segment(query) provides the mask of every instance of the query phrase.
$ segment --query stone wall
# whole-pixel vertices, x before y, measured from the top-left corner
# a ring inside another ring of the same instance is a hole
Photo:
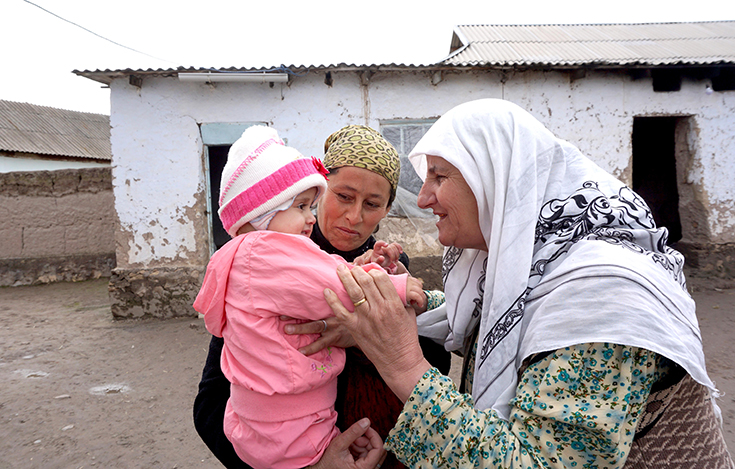
[[[109,277],[115,264],[114,221],[114,207],[110,168],[86,168],[51,171],[15,172],[0,174],[0,286],[26,285],[59,281],[78,281],[92,278]]]
[[[183,267],[146,269],[124,268],[113,268],[109,288],[110,296],[112,300],[111,311],[114,319],[156,318],[161,319],[177,317],[196,317],[197,313],[192,306],[201,285],[204,275],[204,268]]]
[[[441,274],[443,247],[438,241],[438,231],[435,225],[436,221],[435,217],[425,218],[419,218],[387,217],[380,222],[380,228],[375,238],[389,242],[398,242],[403,248],[405,253],[409,256],[410,262],[409,268],[412,275],[423,280],[425,290],[443,290]]]

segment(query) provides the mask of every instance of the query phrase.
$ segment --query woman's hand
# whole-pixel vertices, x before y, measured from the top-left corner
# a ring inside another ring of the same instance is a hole
[[[346,328],[333,316],[324,320],[320,320],[297,324],[289,324],[284,327],[285,332],[290,335],[309,334],[320,334],[319,338],[310,344],[300,349],[299,352],[305,355],[311,355],[325,348],[332,346],[347,348],[356,346],[356,342]],[[281,316],[280,320],[292,320],[293,318],[286,316]]]
[[[351,333],[358,345],[376,367],[385,381],[399,398],[405,402],[416,384],[430,366],[424,358],[419,345],[415,313],[413,308],[405,308],[387,274],[376,269],[366,273],[361,267],[355,267],[351,271],[345,266],[339,266],[337,272],[351,300],[358,305],[353,313],[346,309],[335,293],[328,289],[324,292],[327,302],[332,309],[340,323]],[[367,301],[361,302],[364,297]]]
[[[341,434],[332,440],[318,463],[309,467],[317,469],[372,469],[380,466],[386,455],[381,438],[378,434],[370,425],[369,419],[364,418],[354,424]]]
[[[397,275],[408,272],[403,264],[398,261],[399,257],[403,252],[401,245],[397,243],[393,243],[389,244],[384,241],[377,241],[373,249],[354,259],[353,264],[361,266],[370,263],[376,263],[382,267],[391,274]]]

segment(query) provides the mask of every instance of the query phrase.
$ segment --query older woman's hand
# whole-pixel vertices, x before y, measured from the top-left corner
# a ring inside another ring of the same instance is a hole
[[[335,293],[328,289],[324,293],[327,301],[339,321],[352,335],[362,350],[376,367],[385,381],[404,403],[418,381],[430,366],[423,356],[418,339],[416,317],[412,308],[405,308],[387,274],[376,269],[366,273],[361,267],[356,267],[351,270],[344,266],[339,266],[337,272],[349,296],[356,305],[354,313],[346,309]]]
[[[310,467],[316,469],[372,469],[380,466],[386,455],[381,438],[378,434],[370,425],[370,420],[364,417],[332,440],[318,463]]]
[[[344,348],[354,347],[356,343],[349,331],[334,317],[326,319],[297,324],[289,324],[284,327],[285,332],[290,335],[309,334],[320,334],[319,338],[310,344],[300,349],[299,352],[305,355],[310,355],[330,346],[334,346]],[[280,320],[292,320],[293,318],[286,316],[281,316]]]

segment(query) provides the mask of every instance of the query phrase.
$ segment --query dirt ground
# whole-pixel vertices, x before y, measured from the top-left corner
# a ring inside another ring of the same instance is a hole
[[[210,468],[221,467],[198,437],[192,423],[192,405],[210,337],[199,319],[116,322],[111,318],[106,279],[95,281],[0,289],[0,464],[0,468],[81,468],[85,467],[144,468]],[[735,332],[735,289],[715,289],[710,283],[695,293],[709,372],[724,395],[719,401],[725,421],[724,430],[729,448],[735,449],[735,368],[733,364]]]

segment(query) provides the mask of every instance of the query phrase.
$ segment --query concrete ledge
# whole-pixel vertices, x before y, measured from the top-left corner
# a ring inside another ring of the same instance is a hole
[[[111,309],[114,319],[151,318],[197,317],[197,312],[191,307],[200,288],[205,268],[189,267],[177,268],[133,269],[124,269],[116,268],[112,272],[109,288],[112,305]]]
[[[16,259],[0,259],[0,286],[13,286],[46,284],[56,282],[75,281],[81,281],[111,276],[111,272],[116,263],[114,253],[85,255],[78,255],[58,257],[47,257]]]

